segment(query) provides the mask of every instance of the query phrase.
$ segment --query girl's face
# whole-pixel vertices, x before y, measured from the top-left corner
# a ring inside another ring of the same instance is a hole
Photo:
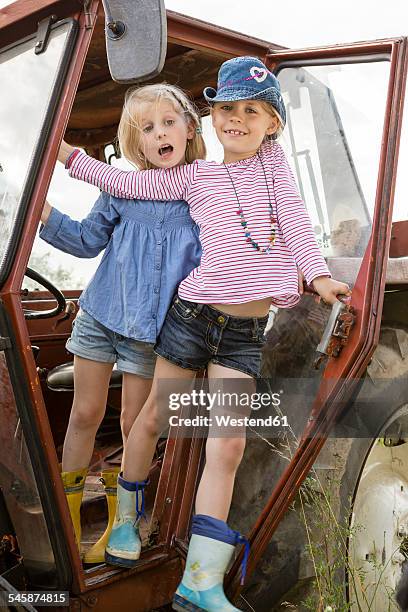
[[[194,127],[186,122],[182,114],[176,111],[172,103],[167,100],[161,100],[156,103],[145,103],[141,105],[138,124],[139,123],[141,134],[140,145],[145,156],[151,164],[158,168],[165,168],[177,166],[185,163],[185,152],[188,140],[194,137]]]
[[[260,102],[255,100],[242,100],[230,102],[216,102],[211,110],[212,122],[218,137],[224,149],[224,162],[229,163],[250,157],[256,154],[265,136],[273,134],[278,128],[279,120],[266,111]]]

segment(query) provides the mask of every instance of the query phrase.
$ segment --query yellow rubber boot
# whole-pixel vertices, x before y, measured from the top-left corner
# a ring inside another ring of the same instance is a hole
[[[85,480],[88,469],[84,468],[85,469],[69,472],[62,472],[61,475],[67,500],[74,529],[76,541],[80,551],[81,537],[81,531],[80,510],[83,494]]]
[[[104,533],[100,538],[86,553],[84,557],[84,563],[92,564],[105,562],[105,550],[112,528],[116,512],[117,490],[117,478],[120,471],[120,466],[119,468],[101,471],[101,481],[104,486],[107,501],[108,511],[108,523]]]

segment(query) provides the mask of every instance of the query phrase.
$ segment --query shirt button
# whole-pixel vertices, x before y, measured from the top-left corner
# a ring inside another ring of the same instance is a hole
[[[155,268],[156,270],[160,270],[161,266],[160,264],[156,264]]]
[[[217,319],[218,323],[223,324],[225,322],[225,318],[223,316],[219,316]]]
[[[152,319],[156,319],[156,314],[152,314]]]
[[[158,241],[157,244],[159,246],[162,244],[161,241]]]
[[[154,288],[154,293],[157,293],[155,294],[159,293],[159,288],[157,287]]]

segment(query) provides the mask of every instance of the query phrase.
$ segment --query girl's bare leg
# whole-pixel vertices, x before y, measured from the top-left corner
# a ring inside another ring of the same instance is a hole
[[[62,472],[71,472],[80,470],[89,466],[95,442],[95,436],[105,413],[109,382],[113,364],[97,362],[79,357],[74,355],[74,399],[64,443],[62,461]]]
[[[121,415],[120,420],[123,443],[125,447],[128,436],[135,420],[139,414],[148,397],[152,387],[152,378],[144,378],[139,375],[123,372],[122,381]]]
[[[246,440],[244,427],[240,428],[232,427],[227,437],[219,437],[222,432],[213,431],[214,438],[210,429],[206,445],[206,462],[197,492],[195,510],[196,514],[208,515],[226,522],[227,520],[232,498],[235,476],[244,452]],[[252,393],[254,388],[252,378],[247,374],[216,364],[209,363],[208,372],[210,392],[214,393],[224,388],[220,379],[248,379],[247,393]],[[212,408],[210,417],[214,418],[216,408]],[[243,388],[241,383],[239,387],[239,392]],[[222,406],[217,409],[223,413]]]
[[[169,401],[168,392],[172,385],[171,380],[195,379],[195,371],[179,367],[158,356],[151,391],[147,400],[129,433],[124,453],[123,472],[124,479],[130,482],[142,481],[147,478],[158,439],[168,424],[168,409]],[[164,384],[162,380],[167,380],[169,384]]]

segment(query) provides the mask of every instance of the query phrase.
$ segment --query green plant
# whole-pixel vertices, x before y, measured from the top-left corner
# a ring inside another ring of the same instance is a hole
[[[394,550],[388,560],[380,559],[376,553],[367,560],[370,568],[354,565],[349,553],[349,542],[365,529],[362,525],[350,524],[347,518],[342,523],[337,520],[338,501],[333,496],[333,490],[338,489],[335,479],[328,476],[323,484],[314,470],[305,480],[299,492],[299,502],[308,542],[307,549],[313,564],[315,577],[314,582],[314,592],[308,595],[300,604],[306,610],[317,612],[347,612],[351,610],[361,612],[380,612],[374,603],[380,584],[388,599],[388,611],[397,610],[393,601],[394,590],[381,583],[383,575],[395,552]],[[344,583],[347,574],[350,601],[345,601],[345,592]],[[374,570],[374,583],[372,577],[372,570]],[[348,506],[351,512],[351,499]]]

